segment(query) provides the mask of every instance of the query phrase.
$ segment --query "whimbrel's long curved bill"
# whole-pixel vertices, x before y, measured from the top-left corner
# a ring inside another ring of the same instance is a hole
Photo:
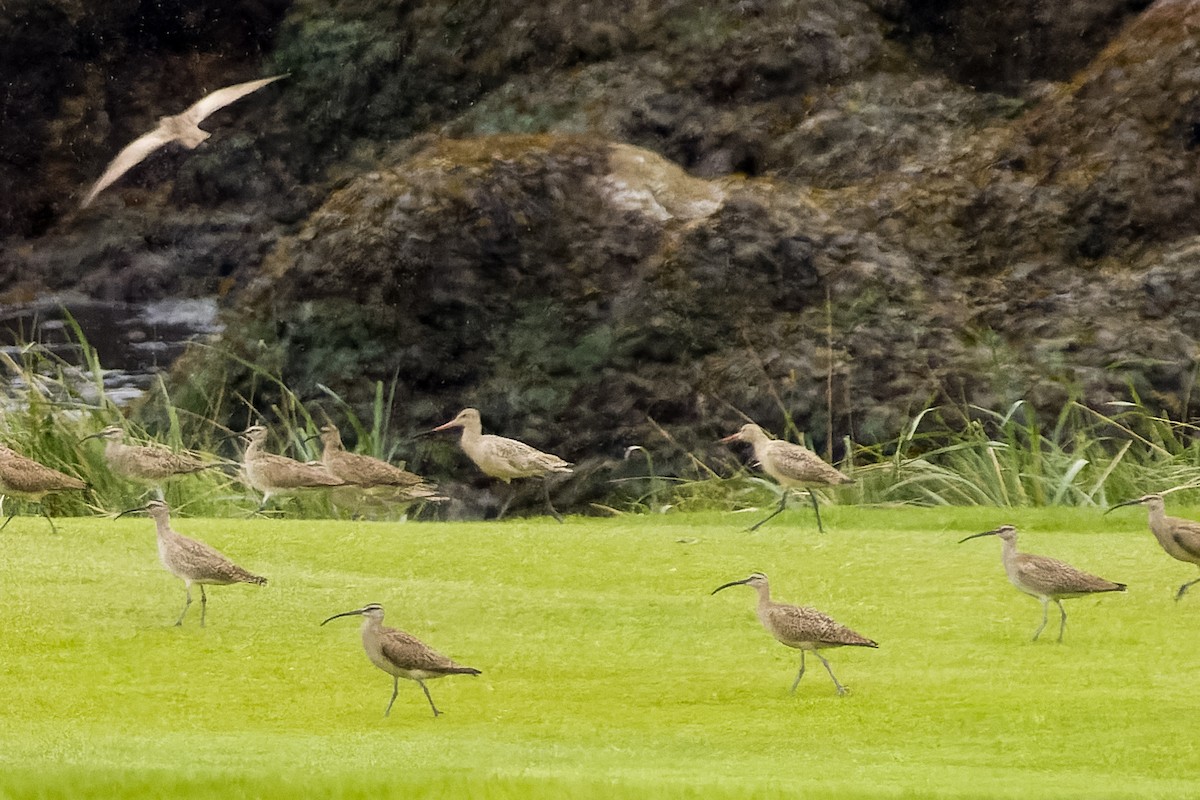
[[[713,595],[722,590],[734,586],[748,584],[750,578],[741,580],[730,582],[718,587],[711,592],[709,596]]]
[[[987,536],[997,535],[999,533],[999,529],[996,529],[970,535],[962,539],[957,543],[962,543],[972,539]]]

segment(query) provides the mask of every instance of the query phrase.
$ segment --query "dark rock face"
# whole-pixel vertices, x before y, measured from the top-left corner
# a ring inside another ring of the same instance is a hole
[[[487,427],[576,459],[618,457],[627,444],[657,442],[661,425],[682,451],[701,450],[743,413],[777,429],[785,414],[822,441],[891,439],[906,415],[945,398],[996,408],[1021,398],[1051,410],[1073,395],[1098,403],[1135,389],[1177,416],[1190,413],[1200,322],[1190,300],[1197,287],[1200,177],[1200,2],[1112,0],[988,7],[951,0],[548,3],[282,0],[252,4],[107,3],[73,29],[83,10],[66,1],[20,7],[0,35],[29,43],[40,65],[18,81],[15,61],[0,63],[11,88],[3,112],[25,116],[0,134],[0,170],[20,183],[0,204],[0,224],[13,235],[0,250],[0,279],[8,295],[73,285],[116,301],[192,292],[229,294],[226,345],[249,361],[274,365],[303,397],[318,397],[318,382],[363,405],[375,380],[397,385],[396,424],[415,429],[443,421],[465,404],[481,407]],[[291,77],[213,118],[214,137],[194,152],[163,151],[81,214],[70,206],[123,142],[212,87],[279,70]]]

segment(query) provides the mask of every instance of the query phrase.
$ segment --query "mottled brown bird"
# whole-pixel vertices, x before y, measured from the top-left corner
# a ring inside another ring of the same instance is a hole
[[[1165,503],[1161,494],[1148,494],[1136,499],[1117,504],[1104,513],[1106,514],[1117,508],[1140,504],[1144,505],[1148,508],[1149,527],[1156,540],[1167,554],[1178,560],[1200,566],[1200,522],[1165,515]],[[1200,578],[1182,584],[1175,595],[1175,601],[1180,600],[1192,585],[1200,582]]]
[[[322,463],[328,473],[354,486],[349,491],[357,491],[383,499],[392,504],[405,504],[420,500],[439,501],[447,499],[437,495],[436,485],[413,473],[382,460],[366,455],[348,452],[344,449],[338,429],[330,423],[321,428],[320,437],[323,444]]]
[[[784,489],[779,506],[771,514],[748,529],[752,532],[784,510],[789,492],[794,487],[808,492],[814,510],[819,531],[823,532],[817,500],[810,488],[814,486],[833,486],[854,483],[853,479],[847,476],[803,446],[769,438],[760,426],[748,422],[740,428],[738,432],[720,440],[723,444],[737,441],[749,443],[753,446],[755,459],[766,473],[777,481]]]
[[[177,452],[157,443],[133,445],[125,444],[125,431],[114,424],[88,436],[82,440],[101,438],[105,440],[104,459],[109,469],[115,474],[127,480],[152,488],[159,499],[163,499],[163,485],[170,479],[221,466],[220,462],[206,460],[197,454],[185,451]]]
[[[254,425],[245,430],[243,434],[248,443],[243,458],[243,471],[250,486],[264,495],[258,510],[264,509],[272,496],[310,489],[334,487],[348,485],[345,481],[329,473],[323,465],[300,462],[284,456],[269,453],[263,448],[268,432],[264,426]]]
[[[755,572],[745,579],[724,584],[713,590],[712,595],[731,586],[748,585],[754,588],[758,594],[756,613],[764,628],[782,644],[801,650],[801,666],[791,689],[793,694],[805,672],[805,652],[812,651],[823,664],[834,683],[839,695],[844,695],[847,690],[836,678],[827,659],[821,655],[820,650],[846,646],[878,648],[878,644],[837,622],[827,615],[813,608],[778,603],[771,600],[768,580],[766,574]]]
[[[49,521],[52,531],[57,532],[56,526],[40,502],[45,495],[58,491],[87,489],[87,484],[78,478],[50,468],[34,460],[21,455],[5,445],[0,445],[0,513],[2,513],[4,499],[10,497],[37,502],[42,515]],[[0,526],[2,531],[15,515],[13,511]]]
[[[383,626],[384,608],[375,602],[358,609],[336,614],[324,620],[321,626],[336,618],[357,615],[364,617],[361,633],[364,648],[369,659],[373,664],[393,677],[393,692],[384,713],[387,717],[398,694],[398,679],[403,678],[417,682],[425,694],[435,717],[442,713],[435,705],[424,681],[455,674],[480,675],[481,671],[474,668],[461,666],[437,652],[409,634],[393,628]]]
[[[1002,559],[1008,579],[1017,589],[1038,599],[1043,606],[1043,619],[1032,638],[1035,642],[1047,624],[1049,600],[1053,600],[1060,610],[1061,618],[1058,642],[1062,641],[1067,618],[1061,599],[1108,592],[1125,592],[1126,584],[1116,583],[1079,570],[1061,561],[1048,557],[1018,552],[1016,548],[1017,534],[1016,528],[1011,525],[1003,525],[998,528],[964,537],[959,543],[985,536],[997,536],[1003,542]]]
[[[551,503],[546,476],[552,473],[572,473],[571,464],[555,455],[542,452],[520,441],[489,434],[483,434],[480,414],[475,408],[465,408],[453,419],[432,430],[441,431],[456,427],[462,427],[461,448],[483,473],[507,483],[516,478],[539,477],[543,479],[544,500],[551,515],[561,523],[563,519]],[[497,517],[502,517],[514,495],[510,493]]]
[[[121,512],[118,517],[137,512],[146,512],[155,520],[158,552],[161,563],[168,572],[185,582],[185,605],[174,625],[181,626],[192,599],[190,589],[193,584],[199,584],[201,597],[201,628],[205,625],[207,600],[204,586],[243,583],[262,585],[268,583],[266,578],[248,572],[208,545],[175,532],[170,526],[170,510],[166,503],[155,500],[143,507]]]
[[[160,118],[157,127],[141,136],[123,148],[109,164],[105,171],[89,190],[81,202],[81,208],[87,207],[98,194],[155,151],[169,143],[177,141],[189,150],[195,148],[205,141],[211,134],[199,128],[199,123],[214,112],[259,89],[287,75],[277,75],[271,77],[228,86],[210,93],[179,114]]]

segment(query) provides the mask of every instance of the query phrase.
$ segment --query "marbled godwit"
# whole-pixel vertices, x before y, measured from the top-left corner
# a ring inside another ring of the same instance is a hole
[[[270,498],[275,495],[292,493],[299,490],[334,487],[347,485],[346,481],[328,473],[323,466],[300,462],[287,457],[266,452],[263,448],[268,429],[260,425],[252,425],[242,435],[249,441],[243,459],[245,476],[251,487],[264,494],[258,510],[265,508]]]
[[[370,456],[348,452],[344,449],[338,429],[332,423],[321,427],[320,437],[323,444],[322,464],[329,473],[353,486],[353,490],[358,490],[379,498],[389,503],[402,505],[421,500],[438,501],[447,499],[437,495],[436,486],[417,475],[387,462]]]
[[[199,123],[219,109],[285,76],[277,75],[271,77],[228,86],[210,93],[179,114],[160,118],[157,127],[141,136],[122,149],[87,193],[81,203],[81,208],[87,207],[98,194],[129,170],[156,150],[176,140],[189,150],[197,147],[212,135],[198,127]]]
[[[336,618],[357,615],[365,617],[361,629],[362,642],[368,658],[373,664],[393,677],[393,691],[385,712],[385,718],[389,714],[398,693],[398,679],[403,678],[415,681],[420,685],[436,718],[440,714],[424,681],[455,674],[480,675],[480,670],[459,665],[435,651],[408,633],[382,625],[384,610],[380,604],[373,603],[355,610],[333,615],[322,622],[321,626]]]
[[[238,583],[265,585],[268,579],[253,574],[238,566],[212,547],[173,531],[170,526],[169,507],[163,502],[155,500],[143,507],[122,512],[116,516],[143,511],[150,514],[156,523],[157,544],[160,561],[166,570],[185,583],[185,605],[174,625],[181,626],[192,601],[190,590],[192,584],[200,585],[201,601],[201,627],[205,626],[207,601],[204,585],[228,585]]]
[[[777,481],[784,489],[779,506],[771,514],[748,529],[752,532],[784,510],[789,492],[793,488],[807,490],[813,506],[819,531],[823,532],[817,499],[811,490],[812,486],[831,486],[854,483],[852,479],[821,459],[814,453],[803,446],[769,438],[762,428],[752,423],[746,423],[738,432],[720,440],[723,444],[738,441],[750,443],[753,447],[755,458],[766,473]]]
[[[1159,494],[1149,494],[1139,498],[1117,504],[1104,513],[1107,513],[1118,508],[1140,504],[1147,505],[1150,530],[1164,551],[1175,559],[1200,566],[1200,523],[1188,519],[1166,516],[1164,498]],[[1200,581],[1200,578],[1182,584],[1175,596],[1176,601],[1182,598],[1189,588]]]
[[[1043,620],[1031,639],[1036,641],[1047,623],[1049,601],[1053,600],[1059,607],[1061,615],[1060,632],[1057,641],[1062,642],[1067,616],[1060,599],[1070,598],[1105,592],[1124,592],[1127,585],[1113,582],[1079,570],[1061,561],[1048,557],[1018,552],[1016,548],[1017,532],[1013,525],[1003,525],[996,529],[964,537],[960,543],[976,538],[995,535],[1003,541],[1002,558],[1007,578],[1017,589],[1038,599],[1043,607]]]
[[[207,461],[192,452],[176,452],[160,444],[129,445],[124,443],[125,432],[121,427],[113,425],[82,439],[101,438],[105,440],[104,459],[110,470],[118,476],[151,488],[155,491],[158,499],[163,499],[163,484],[172,478],[222,466],[221,462]]]
[[[45,466],[34,460],[21,455],[4,445],[0,445],[0,513],[2,513],[4,498],[11,497],[37,502],[42,514],[49,522],[53,532],[57,532],[54,523],[40,501],[47,494],[60,491],[87,489],[87,484],[80,479]],[[0,526],[2,531],[15,515],[13,511]]]
[[[543,481],[544,499],[550,514],[561,523],[563,519],[551,503],[546,475],[553,473],[572,473],[571,465],[557,456],[542,452],[520,441],[489,434],[483,435],[480,414],[475,408],[465,408],[454,419],[433,429],[438,432],[455,427],[462,427],[461,448],[481,471],[508,484],[513,478],[541,477]],[[511,491],[496,518],[501,518],[513,496]]]
[[[712,594],[735,585],[749,585],[759,593],[756,613],[765,629],[780,642],[801,652],[801,666],[791,689],[793,694],[805,672],[805,651],[812,651],[824,665],[834,683],[839,695],[844,695],[846,691],[834,675],[828,661],[821,654],[819,650],[845,646],[878,647],[877,643],[840,624],[824,613],[811,608],[773,602],[770,598],[770,591],[767,575],[756,571],[745,579],[724,584],[713,590]]]

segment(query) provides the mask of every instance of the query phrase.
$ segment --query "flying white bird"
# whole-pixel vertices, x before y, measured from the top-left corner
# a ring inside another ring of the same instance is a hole
[[[282,74],[266,78],[242,83],[219,89],[207,95],[178,115],[160,117],[158,126],[130,143],[118,153],[81,202],[81,208],[86,208],[99,193],[156,150],[174,141],[178,141],[189,149],[194,149],[209,137],[210,133],[199,128],[199,123],[221,108],[287,75]]]

